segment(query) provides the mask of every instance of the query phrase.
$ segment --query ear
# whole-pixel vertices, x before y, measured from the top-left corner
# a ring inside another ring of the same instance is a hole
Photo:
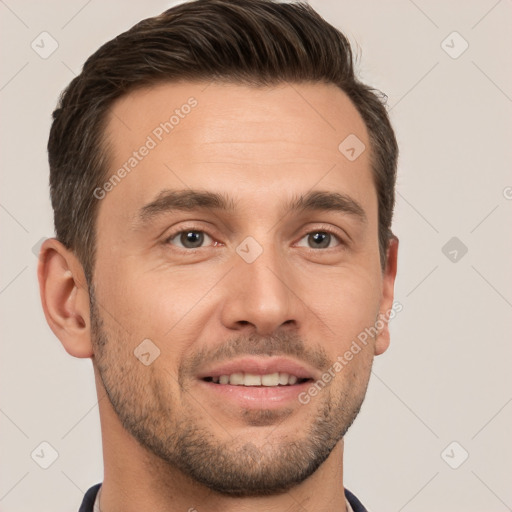
[[[90,332],[90,313],[88,288],[82,266],[73,252],[67,249],[64,245],[54,238],[49,238],[43,244],[39,255],[38,274],[41,300],[46,319],[50,327],[69,354],[79,358],[87,358],[93,355]]]
[[[390,343],[390,336],[388,323],[390,316],[390,312],[394,311],[393,307],[394,295],[394,286],[397,270],[397,262],[399,241],[397,237],[393,235],[388,244],[386,268],[384,268],[382,286],[382,294],[379,317],[380,323],[384,324],[383,327],[379,326],[379,331],[375,343],[375,355],[379,355],[386,351]]]

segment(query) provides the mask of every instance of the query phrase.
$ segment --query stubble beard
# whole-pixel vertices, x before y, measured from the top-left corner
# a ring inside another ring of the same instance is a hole
[[[170,472],[177,470],[187,477],[222,495],[237,497],[251,497],[283,494],[304,481],[318,469],[345,434],[358,414],[365,396],[368,379],[365,375],[362,383],[349,382],[333,397],[332,386],[326,388],[310,402],[311,414],[307,422],[300,420],[305,427],[302,435],[291,438],[287,421],[293,421],[293,411],[245,410],[242,415],[250,426],[265,428],[271,426],[266,441],[257,445],[251,441],[251,436],[230,435],[228,440],[224,440],[213,432],[210,426],[222,424],[222,418],[208,418],[204,409],[198,405],[198,398],[180,384],[181,395],[177,397],[170,395],[172,374],[157,373],[150,367],[145,367],[131,354],[126,355],[121,348],[129,345],[121,332],[109,336],[91,293],[91,334],[95,353],[94,360],[109,400],[123,427],[146,450],[168,466]]]

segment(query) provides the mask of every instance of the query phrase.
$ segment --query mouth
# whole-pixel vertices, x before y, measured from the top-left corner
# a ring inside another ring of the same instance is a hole
[[[271,356],[273,357],[256,357],[239,359],[206,369],[197,376],[202,389],[214,399],[220,400],[216,405],[224,407],[228,400],[232,405],[250,409],[273,409],[286,406],[290,407],[295,401],[298,406],[298,395],[306,389],[315,379],[317,371],[290,359]]]
[[[278,387],[299,385],[311,381],[311,378],[302,378],[295,375],[282,372],[267,373],[262,375],[251,373],[239,372],[241,373],[233,373],[229,375],[211,376],[201,379],[206,382],[210,382],[215,384],[236,386],[255,387]]]
[[[254,386],[272,387],[283,386],[291,386],[304,383],[309,380],[313,380],[317,372],[296,361],[288,358],[272,356],[264,357],[247,357],[234,360],[206,369],[197,376],[204,381],[220,385],[243,386],[251,387]]]

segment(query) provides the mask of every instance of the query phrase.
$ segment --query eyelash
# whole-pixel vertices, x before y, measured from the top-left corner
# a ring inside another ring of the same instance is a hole
[[[320,228],[309,231],[303,234],[299,240],[299,241],[308,235],[316,233],[327,233],[333,236],[339,242],[338,246],[319,249],[308,247],[301,247],[304,249],[316,252],[330,250],[338,248],[345,248],[347,245],[344,240],[336,231],[329,227],[325,226]],[[213,240],[215,240],[213,236],[209,234],[206,230],[192,226],[190,227],[182,228],[176,231],[175,231],[165,238],[164,244],[171,244],[171,241],[179,235],[188,232],[203,233],[210,237]],[[188,253],[196,251],[207,247],[188,248],[173,246],[179,251],[183,251]]]

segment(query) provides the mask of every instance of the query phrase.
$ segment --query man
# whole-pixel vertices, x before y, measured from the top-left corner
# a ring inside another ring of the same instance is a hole
[[[156,17],[144,20],[100,48],[66,89],[54,114],[49,142],[50,182],[57,238],[45,241],[40,254],[39,279],[46,320],[71,356],[92,359],[98,396],[104,457],[104,481],[88,490],[79,511],[254,511],[259,510],[364,511],[363,505],[343,485],[343,438],[359,411],[365,395],[374,356],[386,351],[389,341],[388,320],[392,311],[398,241],[391,231],[398,147],[385,110],[376,93],[354,77],[350,47],[344,36],[305,4],[275,3],[269,0],[199,0],[179,5]]]

